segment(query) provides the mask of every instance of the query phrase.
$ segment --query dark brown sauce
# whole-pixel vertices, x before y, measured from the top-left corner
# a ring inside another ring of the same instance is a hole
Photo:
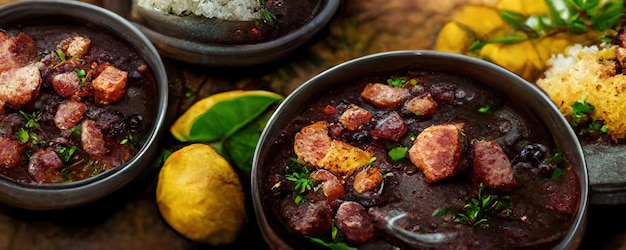
[[[496,92],[473,80],[465,77],[446,73],[418,71],[403,71],[398,74],[423,79],[423,90],[412,90],[412,96],[427,91],[440,93],[439,110],[432,118],[418,118],[412,114],[400,113],[408,127],[408,133],[398,142],[375,140],[365,132],[343,133],[339,138],[359,148],[374,148],[376,161],[371,165],[380,169],[386,176],[378,193],[357,194],[351,186],[354,176],[348,177],[345,182],[346,195],[338,199],[342,201],[354,201],[362,205],[371,216],[373,211],[389,214],[403,211],[408,215],[399,221],[406,229],[424,233],[449,232],[455,235],[451,241],[431,246],[436,249],[548,249],[554,247],[566,235],[572,224],[580,195],[577,175],[566,160],[561,166],[564,171],[560,177],[552,179],[550,175],[535,172],[516,164],[523,147],[530,143],[545,145],[552,156],[557,150],[549,132],[534,114],[522,112]],[[460,164],[465,165],[465,172],[433,184],[424,182],[424,174],[406,158],[394,163],[386,154],[390,145],[412,146],[411,135],[416,135],[429,126],[460,121],[465,124],[464,131],[468,139],[492,139],[498,142],[514,165],[514,175],[519,185],[508,194],[512,201],[512,212],[510,217],[492,214],[488,216],[488,229],[455,222],[452,214],[433,215],[441,209],[462,208],[469,197],[475,195],[477,189],[468,176],[467,169],[471,168],[471,160],[465,151]],[[338,117],[347,106],[355,104],[370,111],[376,117],[390,110],[381,110],[363,100],[359,95],[367,82],[384,83],[389,76],[376,76],[362,79],[351,84],[345,84],[321,96],[285,128],[269,150],[279,157],[263,165],[261,199],[270,206],[276,218],[271,218],[270,223],[273,227],[285,229],[278,232],[282,239],[293,246],[312,249],[321,247],[290,228],[285,214],[295,207],[292,183],[285,179],[285,175],[294,171],[295,166],[289,158],[297,158],[293,149],[294,137],[303,127],[322,120],[337,124]],[[378,223],[374,238],[361,245],[348,245],[362,249],[404,249],[417,247],[400,240]],[[555,201],[569,202],[574,211],[564,212],[549,208],[546,204]],[[328,105],[337,106],[338,114],[330,116],[321,111]],[[330,232],[313,237],[332,243]],[[319,194],[310,191],[307,198],[314,201]],[[486,105],[491,108],[486,114],[476,111]],[[280,181],[282,188],[279,192],[274,189]]]
[[[10,37],[23,33],[34,39],[37,56],[33,61],[40,61],[47,66],[41,71],[42,83],[38,94],[35,99],[18,108],[6,107],[2,122],[2,132],[6,137],[17,129],[9,124],[12,120],[19,127],[24,126],[20,111],[29,114],[40,113],[39,125],[41,129],[31,129],[37,136],[37,143],[29,142],[22,156],[22,164],[8,169],[0,165],[0,174],[20,183],[38,183],[28,172],[29,156],[39,150],[53,147],[59,155],[60,148],[78,147],[71,158],[64,162],[64,166],[60,170],[61,182],[73,182],[89,178],[125,164],[136,154],[145,142],[156,115],[156,84],[151,70],[142,57],[131,45],[103,32],[73,25],[39,25],[41,26],[12,27],[3,31]],[[77,67],[88,70],[92,64],[102,64],[107,62],[129,74],[125,92],[121,100],[107,105],[95,104],[92,96],[84,97],[80,100],[88,106],[84,116],[94,120],[100,125],[107,125],[102,130],[109,153],[95,159],[81,149],[80,135],[73,133],[71,135],[63,134],[54,122],[54,116],[59,104],[67,99],[57,94],[51,85],[52,76],[56,73],[69,70],[66,65],[54,66],[55,61],[48,56],[54,53],[60,41],[74,35],[87,37],[92,41],[88,51],[82,58],[81,65]]]

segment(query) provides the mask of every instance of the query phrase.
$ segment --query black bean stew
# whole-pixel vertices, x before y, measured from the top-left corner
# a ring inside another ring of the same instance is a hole
[[[307,248],[318,248],[324,244],[343,245],[364,249],[431,248],[442,249],[544,249],[554,247],[569,232],[580,201],[579,181],[573,167],[556,148],[546,128],[535,116],[521,112],[495,91],[471,79],[450,73],[406,70],[394,75],[368,77],[340,87],[319,98],[304,112],[292,120],[275,141],[272,150],[278,157],[266,166],[271,176],[262,186],[267,189],[265,198],[286,229],[300,238],[299,242]]]
[[[118,39],[103,33],[95,32],[84,27],[57,25],[51,26],[11,27],[0,31],[0,145],[0,174],[20,183],[61,183],[79,181],[123,165],[134,156],[145,141],[155,113],[156,87],[151,70],[138,52],[134,48]]]

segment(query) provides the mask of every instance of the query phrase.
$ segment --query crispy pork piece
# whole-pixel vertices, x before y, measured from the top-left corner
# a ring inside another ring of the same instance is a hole
[[[339,121],[345,129],[353,131],[358,129],[362,125],[366,123],[371,119],[372,115],[369,111],[358,106],[354,105],[340,115]]]
[[[340,140],[332,140],[330,147],[325,155],[319,162],[319,167],[328,170],[338,176],[349,176],[357,170],[365,166],[369,162],[373,155],[373,154],[369,152],[342,141]]]
[[[38,95],[42,80],[39,69],[33,65],[30,65],[18,68],[12,68],[0,73],[0,100],[4,103],[17,107],[19,107],[29,102]]]
[[[410,161],[425,174],[425,182],[433,183],[452,176],[460,171],[459,165],[462,149],[462,145],[460,139],[462,124],[444,124],[442,125],[434,125],[423,130],[417,137],[413,145],[408,152]]]
[[[494,191],[505,192],[509,191],[516,186],[516,182],[514,178],[511,163],[509,159],[497,142],[490,140],[477,140],[472,143],[473,153],[473,167],[471,177],[476,186],[480,185],[481,183],[486,187]]]
[[[431,116],[435,114],[438,108],[438,105],[430,93],[429,93],[421,97],[415,97],[406,102],[405,107],[409,111],[419,116]]]
[[[407,88],[396,87],[384,84],[376,83],[368,83],[365,87],[360,96],[370,103],[382,109],[390,109],[396,107],[410,97],[410,92]]]
[[[67,46],[66,50],[65,48],[66,54],[70,57],[76,57],[80,58],[81,57],[86,53],[88,52],[89,48],[91,45],[91,41],[89,38],[80,36],[73,36],[62,42],[61,46]]]
[[[125,92],[128,78],[128,72],[119,69],[114,66],[108,65],[92,82],[94,93],[94,99],[97,104],[108,104],[116,102],[121,99]]]
[[[315,167],[319,167],[319,162],[326,154],[331,145],[332,140],[328,134],[328,122],[320,121],[302,128],[299,133],[296,134],[294,142],[294,150],[299,160],[300,160]]]

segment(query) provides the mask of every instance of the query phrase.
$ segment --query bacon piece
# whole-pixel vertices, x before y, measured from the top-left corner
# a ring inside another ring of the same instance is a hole
[[[67,97],[72,95],[81,89],[80,83],[81,85],[80,79],[78,75],[75,71],[70,71],[55,75],[52,79],[52,85],[57,94],[63,97]]]
[[[343,126],[345,128],[352,131],[356,130],[362,125],[369,121],[372,117],[371,113],[367,110],[355,105],[354,105],[348,109],[340,116],[339,121]]]
[[[383,181],[383,176],[378,168],[373,167],[369,167],[360,171],[356,174],[354,179],[353,186],[354,190],[358,193],[363,193],[373,191],[378,189]]]
[[[343,185],[339,179],[333,174],[329,171],[322,169],[318,169],[311,173],[311,177],[314,181],[315,184],[319,183],[323,183],[322,188],[324,194],[328,199],[331,204],[335,202],[339,198],[345,195],[345,189]]]
[[[360,96],[370,103],[382,109],[395,108],[411,95],[410,94],[409,90],[404,88],[391,86],[389,85],[377,83],[368,83],[365,87]]]
[[[63,168],[63,163],[53,148],[50,147],[44,150],[42,149],[36,152],[31,156],[28,167],[28,172],[35,181],[39,183],[57,183],[62,181],[61,173],[60,168]]]
[[[30,65],[19,68],[10,69],[4,72],[0,73],[0,100],[5,103],[18,107],[29,102],[38,95],[42,80],[41,75],[37,67],[33,65]]]
[[[319,167],[330,171],[334,174],[340,176],[349,176],[355,171],[365,166],[369,162],[373,155],[369,152],[361,149],[350,144],[339,140],[333,140],[324,157],[318,163]]]
[[[458,124],[445,124],[428,127],[422,131],[417,137],[413,145],[408,152],[411,162],[424,173],[426,182],[433,183],[451,176],[460,171],[459,167],[459,163],[461,155],[462,147],[459,136],[462,125]]]
[[[107,65],[104,69],[92,82],[94,93],[94,99],[97,104],[104,104],[104,105],[116,102],[120,100],[124,94],[128,78],[128,72],[119,69],[111,65]]]
[[[418,116],[431,116],[435,114],[438,108],[438,105],[429,92],[425,96],[413,98],[406,102],[405,107],[408,111],[417,115]]]
[[[294,142],[294,150],[299,160],[316,167],[319,166],[318,162],[323,158],[330,147],[332,140],[328,134],[328,123],[320,121],[302,128],[300,132],[296,134]]]
[[[351,201],[347,201],[340,205],[335,216],[337,229],[341,230],[347,241],[351,243],[358,244],[364,243],[373,237],[375,233],[374,223],[363,206],[358,203]]]
[[[54,117],[54,121],[56,125],[59,129],[64,130],[69,129],[78,124],[83,117],[87,107],[84,103],[78,101],[68,100],[59,105]]]
[[[99,158],[104,155],[108,152],[105,141],[104,140],[104,136],[101,130],[98,126],[96,122],[90,119],[84,119],[82,123],[81,134],[81,143],[82,147],[90,156],[95,158]]]
[[[386,139],[396,141],[400,140],[402,136],[406,133],[407,129],[406,125],[404,121],[396,111],[391,111],[387,116],[382,119],[378,120],[377,124],[371,133],[374,139]]]
[[[25,34],[21,34],[14,37],[8,37],[5,32],[0,32],[0,73],[7,71],[9,69],[22,67],[30,64],[32,60],[36,54],[34,46],[34,42],[31,37]]]
[[[513,174],[511,163],[509,159],[497,142],[490,140],[477,140],[472,143],[473,151],[473,168],[471,178],[477,187],[481,183],[492,190],[503,192],[506,192],[512,189],[516,184]]]
[[[2,145],[0,148],[0,166],[7,168],[12,168],[20,164],[22,160],[21,155],[24,151],[24,147],[19,143],[18,139],[13,136],[7,135],[0,135],[0,145]]]

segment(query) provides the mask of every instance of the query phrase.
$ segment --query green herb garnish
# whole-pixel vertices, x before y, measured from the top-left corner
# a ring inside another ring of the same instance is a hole
[[[482,182],[479,186],[478,193],[476,198],[470,198],[461,211],[455,215],[455,221],[457,222],[475,226],[479,226],[486,229],[488,226],[486,214],[492,212],[502,213],[510,215],[512,205],[510,196],[499,196],[489,193],[489,191],[484,188]]]
[[[392,86],[397,87],[402,87],[404,83],[404,80],[402,78],[398,77],[391,77],[387,79],[387,83]]]
[[[61,61],[65,61],[66,59],[66,58],[62,50],[60,49],[56,49],[55,52],[58,57]]]
[[[328,243],[318,238],[308,238],[313,242],[329,248],[332,250],[355,250],[356,248],[351,247],[346,244],[342,242],[334,242]]]
[[[68,162],[74,154],[78,148],[76,146],[72,146],[69,148],[65,147],[61,147],[56,150],[58,151],[56,151],[60,158],[63,162]]]
[[[486,113],[492,108],[488,105],[483,105],[485,106],[481,106],[478,110],[478,112],[482,113]]]
[[[298,204],[303,200],[302,194],[312,189],[313,187],[313,180],[310,176],[310,173],[308,167],[299,164],[301,167],[301,172],[294,172],[285,176],[287,180],[295,182],[294,191],[296,192],[296,196],[294,198],[295,203]]]
[[[575,127],[582,123],[583,123],[589,118],[589,114],[593,113],[594,107],[585,101],[577,101],[572,104],[572,110],[569,117],[569,121],[571,125]]]

